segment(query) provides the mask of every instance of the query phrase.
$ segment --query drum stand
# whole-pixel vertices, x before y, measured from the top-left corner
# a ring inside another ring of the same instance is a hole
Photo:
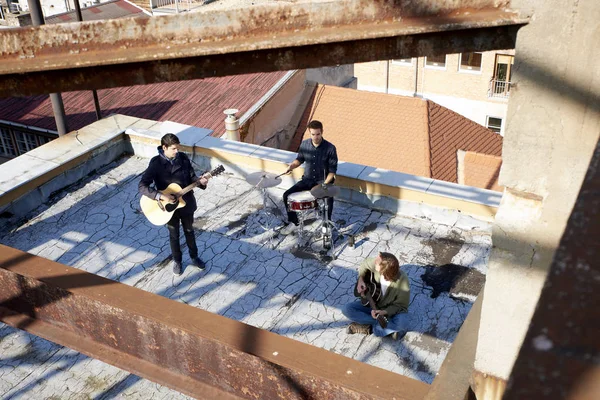
[[[276,209],[278,205],[270,198],[267,192],[267,188],[260,188],[262,193],[263,203],[263,208],[259,212],[258,224],[260,225],[265,232],[269,232],[268,239],[268,243],[269,248],[273,249],[274,247],[272,241],[274,234],[274,230],[275,226],[272,226],[272,220],[275,219],[282,220],[277,215],[272,212],[267,203],[269,200]],[[265,224],[263,225],[260,220],[261,213],[265,220]]]
[[[309,240],[315,236],[320,233],[323,240],[323,250],[320,255],[327,255],[330,251],[332,259],[335,259],[335,249],[333,245],[333,233],[336,232],[338,236],[342,236],[340,230],[336,224],[329,219],[328,212],[328,198],[321,199],[325,205],[319,207],[321,214],[321,222],[315,231],[310,236]]]
[[[306,236],[307,233],[305,229],[305,223],[304,225],[305,220],[308,215],[313,209],[308,209],[304,210],[296,211],[298,219],[299,224],[298,225],[298,245],[301,247],[308,246],[309,242],[313,235]]]

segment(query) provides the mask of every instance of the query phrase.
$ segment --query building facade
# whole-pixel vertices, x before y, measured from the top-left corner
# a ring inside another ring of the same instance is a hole
[[[362,90],[426,98],[454,111],[502,135],[504,134],[507,109],[511,85],[512,66],[514,62],[514,50],[503,50],[499,51],[450,54],[433,57],[421,57],[355,64],[355,74],[357,78],[357,89]]]
[[[36,128],[24,125],[11,123],[4,121],[0,121],[0,164],[25,153],[58,137],[57,132],[49,130]]]

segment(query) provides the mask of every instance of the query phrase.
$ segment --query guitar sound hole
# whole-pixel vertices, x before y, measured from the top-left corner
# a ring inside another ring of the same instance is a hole
[[[168,203],[165,207],[166,211],[170,212],[176,209],[177,205],[178,205],[177,203],[173,204],[172,203]]]

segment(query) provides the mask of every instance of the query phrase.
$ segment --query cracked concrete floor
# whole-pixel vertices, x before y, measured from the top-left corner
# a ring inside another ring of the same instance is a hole
[[[170,253],[166,228],[152,226],[139,211],[138,181],[148,162],[147,158],[125,157],[101,170],[95,175],[62,191],[32,213],[27,221],[4,220],[0,232],[1,243],[228,317],[401,374],[431,383],[484,281],[491,244],[491,225],[457,213],[447,224],[377,211],[343,202],[336,202],[333,218],[345,232],[356,233],[356,246],[350,248],[342,236],[336,240],[335,259],[327,263],[319,258],[320,242],[314,241],[301,251],[296,250],[297,237],[272,235],[263,228],[280,226],[282,188],[269,189],[269,195],[279,207],[270,214],[262,213],[262,195],[243,180],[223,174],[210,181],[207,191],[195,190],[199,206],[195,218],[199,251],[207,266],[203,272],[188,266],[181,277],[174,276],[167,264]],[[19,330],[0,324],[0,398],[108,399],[113,398],[187,398],[179,393]],[[339,310],[343,304],[353,300],[352,290],[358,266],[365,257],[374,256],[379,250],[395,253],[411,281],[411,311],[416,317],[416,327],[400,341],[345,334],[347,322]],[[447,265],[458,266],[476,277],[471,282],[434,288],[422,277],[433,269]]]

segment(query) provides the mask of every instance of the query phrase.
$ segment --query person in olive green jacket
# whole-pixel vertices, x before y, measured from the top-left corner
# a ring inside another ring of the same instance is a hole
[[[356,333],[369,334],[373,333],[379,337],[391,335],[395,339],[403,337],[410,328],[411,323],[408,311],[410,299],[410,286],[408,276],[399,267],[399,263],[396,257],[390,253],[380,252],[376,258],[365,259],[358,270],[359,278],[354,292],[357,297],[363,295],[367,289],[365,282],[366,276],[371,273],[375,281],[381,288],[382,295],[376,302],[376,309],[363,305],[359,299],[345,305],[342,309],[343,314],[352,321],[346,332],[352,334]],[[387,319],[387,326],[384,330],[376,320],[380,315]]]

